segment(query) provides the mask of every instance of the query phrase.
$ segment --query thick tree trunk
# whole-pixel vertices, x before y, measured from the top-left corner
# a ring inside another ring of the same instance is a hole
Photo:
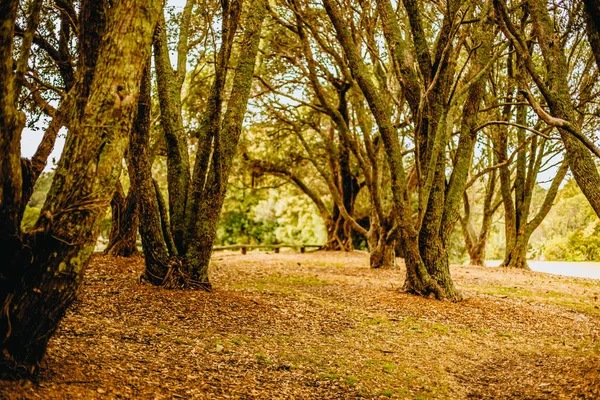
[[[5,260],[10,260],[20,245],[20,211],[22,207],[22,173],[21,168],[20,145],[21,132],[25,123],[25,115],[16,109],[17,96],[13,71],[13,42],[15,23],[19,1],[11,0],[0,3],[0,157],[0,240]]]
[[[120,171],[121,161],[126,148],[144,60],[149,56],[151,38],[158,13],[158,3],[153,1],[123,0],[113,3],[104,39],[101,46],[95,73],[83,119],[71,127],[53,184],[34,231],[25,238],[26,245],[21,252],[22,257],[3,269],[2,276],[11,276],[11,280],[2,282],[0,301],[4,311],[0,317],[0,370],[8,374],[35,373],[45,352],[47,343],[68,307],[75,298],[100,228],[100,218],[108,205]]]
[[[137,245],[138,217],[137,196],[131,186],[126,197],[124,195],[122,186],[119,181],[111,202],[112,217],[109,241],[103,254],[114,256],[129,257],[137,254]]]
[[[480,241],[474,246],[468,249],[470,258],[469,265],[478,266],[485,266],[486,254],[486,241]]]
[[[382,235],[378,235],[376,242],[372,248],[371,245],[369,250],[370,260],[370,267],[375,269],[380,268],[387,268],[391,269],[396,267],[396,262],[395,241],[389,242]]]
[[[401,233],[404,244],[404,258],[406,269],[406,277],[403,290],[408,293],[426,297],[431,296],[438,299],[444,299],[448,298],[446,288],[440,287],[433,279],[426,267],[421,256],[416,231],[411,232],[406,229],[402,229]]]
[[[525,235],[518,235],[514,245],[507,252],[503,263],[499,266],[503,267],[523,269],[529,270],[530,269],[527,263],[527,252],[529,240],[529,236]]]

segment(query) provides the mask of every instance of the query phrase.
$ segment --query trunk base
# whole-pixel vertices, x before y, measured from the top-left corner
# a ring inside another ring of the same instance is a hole
[[[208,292],[212,292],[212,286],[207,277],[201,279],[190,272],[190,268],[184,260],[178,257],[171,257],[165,262],[150,259],[146,257],[146,268],[144,272],[140,277],[140,281],[145,281],[155,286],[160,286],[169,289],[182,289],[203,290]]]
[[[373,250],[370,254],[370,267],[375,269],[380,268],[396,268],[396,259],[395,246],[391,245],[385,245],[383,246],[379,246]]]

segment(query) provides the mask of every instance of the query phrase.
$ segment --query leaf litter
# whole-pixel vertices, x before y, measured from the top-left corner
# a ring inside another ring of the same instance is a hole
[[[78,301],[71,307],[50,344],[37,384],[29,381],[0,382],[0,399],[353,399],[357,398],[448,399],[541,399],[600,398],[600,281],[494,268],[454,266],[451,273],[467,300],[457,303],[435,301],[401,293],[404,269],[373,270],[368,267],[368,255],[361,252],[314,252],[302,254],[287,251],[279,254],[250,252],[246,255],[216,252],[210,269],[214,292],[167,290],[138,282],[144,259],[93,256]]]

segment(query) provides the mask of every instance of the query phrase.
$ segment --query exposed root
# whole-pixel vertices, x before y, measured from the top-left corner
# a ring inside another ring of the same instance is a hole
[[[140,281],[146,281],[156,286],[160,286],[169,289],[197,289],[204,290],[208,292],[212,292],[212,284],[207,280],[205,281],[197,279],[185,266],[179,258],[172,257],[169,261],[167,266],[160,264],[161,267],[160,270],[167,270],[162,277],[152,273],[151,270],[155,270],[159,268],[146,268],[144,274],[140,277]]]

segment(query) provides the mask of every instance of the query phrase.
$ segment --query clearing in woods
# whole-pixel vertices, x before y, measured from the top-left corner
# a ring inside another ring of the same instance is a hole
[[[270,399],[438,398],[443,399],[487,398],[600,398],[600,280],[569,278],[532,272],[468,267],[452,267],[454,279],[468,299],[460,303],[441,302],[400,293],[405,270],[370,270],[366,253],[318,252],[270,254],[251,252],[246,255],[216,253],[211,273],[214,293],[166,290],[138,283],[144,260],[94,256],[78,302],[71,308],[51,342],[37,385],[28,381],[0,383],[0,399],[72,399],[76,398],[187,399],[243,398]]]

